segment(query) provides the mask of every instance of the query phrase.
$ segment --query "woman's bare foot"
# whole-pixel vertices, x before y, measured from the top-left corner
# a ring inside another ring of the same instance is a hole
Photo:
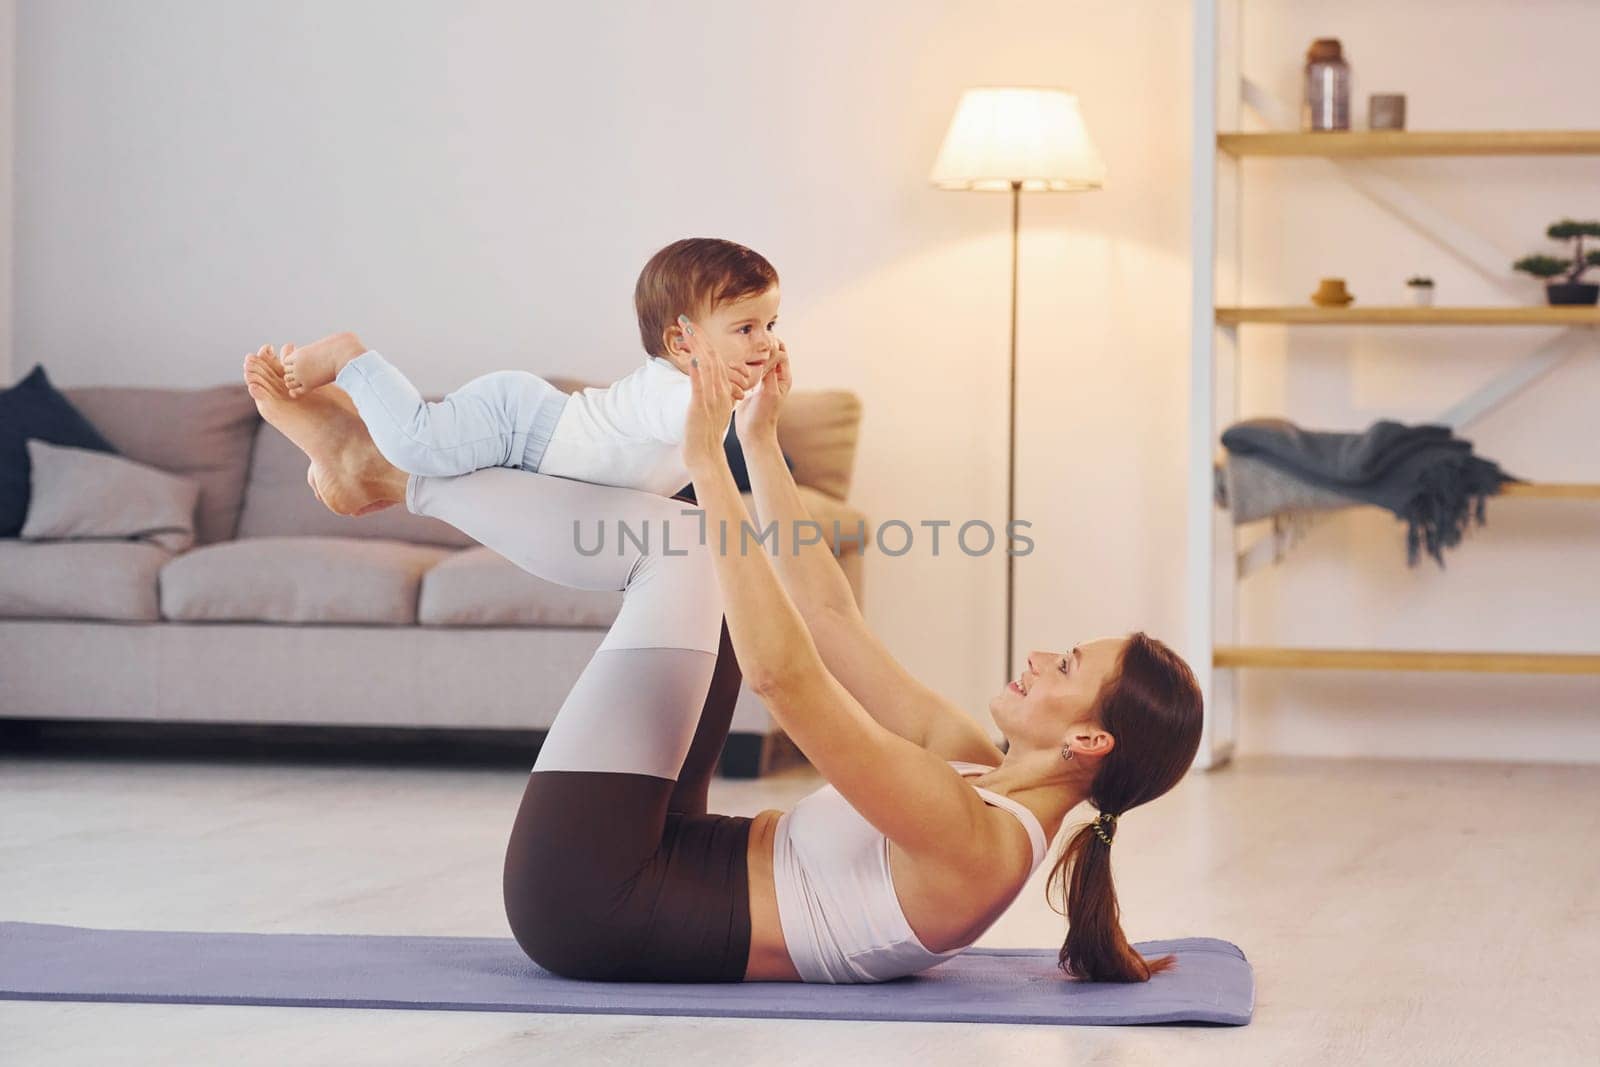
[[[350,517],[358,517],[394,506],[399,501],[391,500],[376,500],[362,507]],[[307,482],[318,502],[328,506],[318,488],[315,476],[317,468],[314,463],[307,468]]]
[[[313,390],[331,384],[345,365],[363,353],[366,349],[352,333],[341,333],[326,337],[304,348],[297,349],[292,343],[283,347],[281,360],[288,397],[297,400]]]
[[[316,393],[290,399],[282,368],[270,346],[244,358],[244,379],[262,417],[287,436],[312,461],[306,477],[319,501],[337,514],[351,516],[366,514],[403,501],[407,476],[387,462],[375,447],[364,425],[353,413],[331,397]]]
[[[321,393],[354,415],[359,416],[354,401],[345,390],[336,385],[328,385],[321,388]]]

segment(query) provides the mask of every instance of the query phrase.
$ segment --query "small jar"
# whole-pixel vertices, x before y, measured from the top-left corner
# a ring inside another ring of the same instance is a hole
[[[1340,41],[1334,38],[1316,39],[1308,50],[1305,74],[1302,125],[1308,131],[1350,130],[1350,69],[1343,57]]]

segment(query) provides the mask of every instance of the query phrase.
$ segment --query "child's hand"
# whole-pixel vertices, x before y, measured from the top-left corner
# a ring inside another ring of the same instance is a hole
[[[765,369],[764,376],[751,395],[753,399],[738,410],[734,418],[737,434],[742,444],[750,444],[763,435],[775,431],[782,405],[792,386],[792,377],[786,345],[778,338],[774,337],[774,352]]]
[[[691,351],[690,374],[692,393],[686,418],[683,451],[685,465],[695,477],[715,468],[715,463],[727,464],[723,443],[734,403],[733,388],[726,364],[709,354],[698,332],[684,316],[679,319]]]

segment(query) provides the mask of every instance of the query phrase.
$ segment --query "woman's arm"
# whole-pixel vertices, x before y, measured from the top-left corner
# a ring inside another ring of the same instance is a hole
[[[794,532],[798,522],[812,521],[781,453],[776,432],[781,406],[792,384],[787,349],[779,340],[772,368],[737,420],[759,521],[764,528],[778,522],[777,573],[805,621],[826,668],[887,729],[945,759],[997,764],[1003,755],[976,721],[910,674],[866,624],[849,585],[830,548],[822,542],[801,544]]]
[[[736,428],[745,457],[756,511],[763,528],[777,521],[779,538],[778,570],[785,587],[808,623],[813,616],[828,608],[855,608],[854,594],[830,547],[819,539],[798,544],[797,523],[814,522],[799,495],[793,476],[783,458],[776,431],[783,404],[793,384],[787,346],[775,336],[771,363],[750,400],[736,415]]]
[[[983,804],[942,759],[880,725],[826,669],[801,615],[785,592],[766,550],[742,551],[748,517],[723,453],[719,428],[726,426],[732,403],[721,362],[701,354],[691,371],[694,393],[688,416],[684,454],[705,519],[730,636],[747,682],[761,695],[784,730],[818,770],[870,823],[908,851],[957,863],[967,859],[982,836]]]
[[[730,632],[745,680],[758,692],[786,684],[791,674],[824,670],[802,616],[783,589],[765,545],[753,538],[758,532],[750,524],[722,445],[722,432],[732,412],[731,386],[724,366],[701,335],[680,317],[692,355],[690,368],[691,396],[686,415],[683,457],[694,484],[696,498],[705,514],[705,536],[715,560]]]
[[[976,721],[912,675],[869,628],[830,549],[824,543],[796,545],[795,523],[810,518],[773,436],[745,447],[745,456],[761,525],[777,521],[780,536],[775,568],[801,614],[825,666],[842,685],[889,730],[944,759],[997,764],[1003,755]]]
[[[778,522],[777,569],[786,588],[807,620],[827,610],[856,611],[854,593],[830,546],[820,539],[803,543],[797,535],[798,523],[814,522],[798,492],[793,475],[784,462],[774,426],[740,434],[757,515],[763,527]]]

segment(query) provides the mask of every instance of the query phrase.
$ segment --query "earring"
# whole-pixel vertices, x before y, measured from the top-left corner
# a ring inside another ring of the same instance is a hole
[[[1070,746],[1064,746],[1062,750],[1063,756],[1063,760],[1070,761],[1073,757],[1072,751]]]

